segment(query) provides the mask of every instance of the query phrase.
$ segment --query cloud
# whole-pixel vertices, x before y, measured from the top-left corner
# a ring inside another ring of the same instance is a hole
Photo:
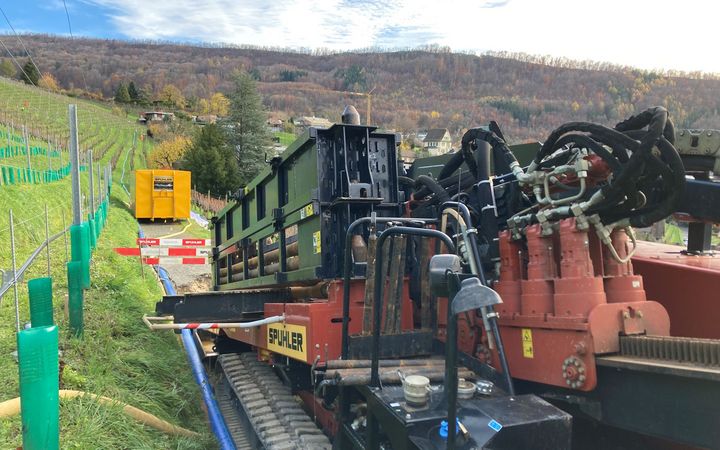
[[[685,0],[682,7],[677,7],[675,0],[600,0],[588,1],[566,0],[484,0],[290,0],[174,0],[79,0],[99,8],[119,34],[128,38],[202,42],[216,42],[274,47],[344,50],[375,47],[386,48],[404,48],[435,44],[462,51],[502,50],[606,61],[645,68],[673,68],[685,70],[720,71],[720,60],[708,57],[706,43],[716,42],[714,15],[695,13],[707,9],[703,0]]]

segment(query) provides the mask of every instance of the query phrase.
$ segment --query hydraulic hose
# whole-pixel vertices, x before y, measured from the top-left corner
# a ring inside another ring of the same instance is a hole
[[[427,188],[435,195],[434,202],[438,202],[443,203],[450,200],[450,196],[442,186],[435,180],[431,177],[426,175],[420,175],[416,180],[416,186],[422,186]]]

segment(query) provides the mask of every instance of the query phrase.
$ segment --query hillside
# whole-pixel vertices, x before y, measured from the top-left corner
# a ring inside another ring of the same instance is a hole
[[[364,116],[366,97],[349,95],[348,91],[366,92],[372,89],[372,121],[381,126],[407,131],[432,127],[448,127],[455,135],[465,128],[497,119],[512,142],[543,138],[551,129],[567,120],[589,120],[611,124],[651,105],[667,106],[679,127],[720,127],[720,81],[714,77],[678,74],[664,75],[598,63],[578,63],[515,55],[480,56],[452,53],[443,50],[315,54],[256,49],[140,43],[91,39],[71,40],[55,36],[32,35],[23,37],[28,49],[42,70],[52,72],[64,89],[87,88],[110,99],[119,83],[131,81],[156,96],[166,84],[172,84],[180,88],[191,104],[216,92],[229,92],[231,75],[239,66],[255,74],[268,109],[286,116],[315,115],[337,119],[345,103],[355,103]],[[24,54],[18,43],[9,48],[16,55]]]
[[[140,408],[163,419],[198,432],[199,436],[191,438],[163,434],[127,416],[120,405],[104,405],[87,397],[60,401],[60,436],[62,449],[211,449],[215,447],[206,427],[199,394],[181,346],[173,334],[150,331],[141,320],[142,315],[152,310],[162,291],[155,277],[141,275],[136,259],[119,256],[112,248],[134,245],[137,234],[137,223],[127,205],[131,198],[121,187],[122,180],[131,185],[132,167],[144,167],[145,152],[151,147],[147,139],[133,146],[133,132],[143,130],[133,122],[112,113],[109,108],[90,102],[52,94],[0,78],[0,122],[13,122],[15,134],[8,131],[7,123],[1,123],[0,166],[26,168],[26,155],[7,155],[6,141],[21,148],[17,131],[20,124],[26,124],[31,133],[30,145],[46,150],[46,137],[65,146],[68,124],[67,103],[77,103],[81,150],[95,148],[94,159],[102,164],[114,163],[113,184],[107,225],[100,236],[91,261],[91,286],[84,294],[84,337],[78,340],[68,332],[67,241],[60,237],[50,245],[50,262],[46,263],[45,252],[31,265],[18,285],[19,315],[21,327],[30,320],[27,282],[37,277],[52,276],[54,319],[60,330],[61,389],[72,389],[112,398]],[[0,185],[0,227],[2,231],[0,265],[6,272],[12,266],[10,251],[9,212],[13,212],[18,267],[24,262],[45,237],[45,207],[48,211],[50,235],[61,232],[71,219],[71,189],[70,176],[50,183],[17,183]],[[0,402],[17,397],[19,392],[18,366],[13,354],[17,349],[13,292],[11,288],[0,301],[0,380]],[[16,415],[0,421],[0,449],[14,449],[23,446],[21,417]],[[46,155],[32,155],[31,162],[34,170],[44,170],[50,163],[55,170],[70,159],[66,149]],[[89,186],[87,172],[81,172],[81,187],[84,211],[88,211]]]

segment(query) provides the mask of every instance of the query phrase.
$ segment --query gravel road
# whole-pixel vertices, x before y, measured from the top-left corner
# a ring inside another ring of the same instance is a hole
[[[210,265],[177,265],[161,264],[167,271],[176,288],[178,294],[189,292],[196,292],[207,291],[211,289]],[[142,229],[147,237],[159,238],[180,232],[186,227],[187,222],[164,222],[141,222]],[[196,237],[185,233],[182,233],[171,237],[176,238],[184,237],[189,238]]]

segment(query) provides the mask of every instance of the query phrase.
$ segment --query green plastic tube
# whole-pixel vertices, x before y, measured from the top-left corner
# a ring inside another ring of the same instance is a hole
[[[89,215],[88,213],[88,224],[90,244],[91,249],[94,250],[96,247],[96,242],[97,236],[96,225],[95,221],[92,217],[94,216],[91,212]]]
[[[32,327],[50,326],[54,325],[53,316],[52,287],[52,278],[45,277],[33,279],[28,282],[28,286],[30,307],[31,321]]]
[[[81,224],[82,228],[83,253],[81,263],[82,261],[83,288],[88,289],[90,288],[90,265],[91,253],[90,232],[90,228],[88,222],[84,222]]]
[[[82,278],[82,265],[80,261],[71,261],[67,263],[68,289],[69,297],[68,302],[69,324],[71,334],[75,336],[81,336],[84,329],[84,310],[83,308],[84,298]]]
[[[19,365],[19,376],[23,441],[23,450],[55,450],[59,448],[59,377],[58,354],[58,328],[54,326],[35,327],[17,332],[17,338]]]

